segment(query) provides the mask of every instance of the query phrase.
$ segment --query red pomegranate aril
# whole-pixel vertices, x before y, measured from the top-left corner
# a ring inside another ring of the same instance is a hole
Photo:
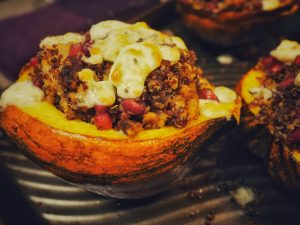
[[[99,113],[95,115],[94,120],[94,125],[98,128],[96,129],[103,130],[107,130],[112,128],[112,122],[111,118],[108,113],[104,112],[100,113]]]
[[[72,44],[69,51],[69,56],[74,57],[75,57],[80,53],[82,52],[83,47],[81,43],[75,43],[77,44]]]
[[[35,66],[38,64],[38,60],[37,57],[32,57],[30,60],[30,65]]]
[[[106,112],[108,108],[107,106],[103,106],[97,105],[93,108],[95,108],[96,114],[99,113]]]
[[[41,80],[35,80],[34,82],[33,80],[33,85],[40,88],[41,90],[43,86],[43,81]]]
[[[279,63],[277,63],[273,65],[269,68],[269,72],[273,75],[278,75],[281,71],[282,73],[283,68],[283,65]]]
[[[211,11],[213,11],[217,9],[218,7],[218,3],[216,2],[208,2],[206,5],[207,9]]]
[[[297,117],[300,117],[300,108],[296,108],[296,113]]]
[[[300,127],[296,127],[298,128],[294,129],[294,131],[292,131],[292,132],[289,136],[288,138],[290,142],[291,141],[293,143],[300,143]]]
[[[267,57],[263,57],[261,60],[261,62],[264,66],[265,67],[267,68],[271,66],[277,61],[274,57],[270,56],[265,56]]]
[[[133,99],[123,99],[121,103],[121,105],[125,111],[126,111],[133,114],[138,115],[143,114],[145,111],[145,105],[142,103],[140,103],[136,101]]]
[[[201,90],[200,93],[200,99],[207,99],[217,101],[219,101],[217,97],[212,90],[208,88],[205,88]]]
[[[300,55],[297,55],[293,62],[294,65],[299,66],[300,66]]]
[[[287,77],[278,84],[278,87],[281,88],[286,88],[288,87],[294,83],[295,78],[291,76]]]

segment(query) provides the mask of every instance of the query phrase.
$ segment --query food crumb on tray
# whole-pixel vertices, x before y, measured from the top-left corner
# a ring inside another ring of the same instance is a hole
[[[231,196],[235,203],[236,203],[242,207],[243,208],[247,205],[255,200],[255,194],[253,190],[251,188],[247,187],[240,187],[235,190],[229,192]]]

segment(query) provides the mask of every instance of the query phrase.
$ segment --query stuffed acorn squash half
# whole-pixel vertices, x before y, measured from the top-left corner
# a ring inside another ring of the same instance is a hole
[[[278,22],[278,20],[294,13],[298,8],[297,2],[294,0],[215,0],[211,1],[203,0],[179,0],[177,7],[183,18],[185,25],[200,38],[214,44],[217,44],[223,46],[230,46],[237,45],[256,40],[261,37],[264,32],[270,28],[274,22]]]
[[[0,123],[5,132],[28,156],[41,166],[67,181],[86,188],[91,191],[107,196],[122,198],[137,198],[152,195],[165,189],[170,183],[186,174],[200,147],[217,131],[226,124],[239,122],[240,100],[234,92],[224,87],[213,87],[202,76],[202,70],[195,66],[196,57],[194,52],[188,50],[180,38],[163,34],[150,28],[144,23],[128,24],[117,21],[104,21],[92,26],[85,34],[69,33],[59,36],[47,37],[40,42],[40,51],[23,68],[17,81],[2,94],[1,101]]]
[[[283,40],[280,45],[267,56],[260,59],[257,65],[246,74],[241,80],[237,88],[243,100],[243,106],[241,124],[248,140],[250,149],[258,155],[264,158],[269,172],[276,181],[290,190],[300,192],[300,44],[294,41]]]

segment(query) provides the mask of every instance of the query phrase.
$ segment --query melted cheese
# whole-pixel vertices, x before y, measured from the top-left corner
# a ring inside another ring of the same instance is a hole
[[[143,91],[145,79],[148,75],[160,65],[162,60],[177,61],[180,59],[180,49],[186,49],[186,45],[181,38],[174,36],[170,36],[149,28],[147,24],[143,22],[139,22],[134,24],[129,24],[119,21],[109,20],[98,23],[92,26],[90,30],[90,35],[92,43],[90,50],[91,57],[82,56],[82,60],[87,63],[95,65],[107,61],[114,62],[109,77],[109,81],[103,82],[93,83],[89,80],[88,94],[78,93],[78,100],[81,105],[91,106],[97,103],[101,103],[101,105],[113,104],[115,97],[110,101],[107,101],[107,96],[112,96],[113,84],[117,89],[118,96],[124,98],[136,98],[140,97]],[[41,41],[40,47],[50,47],[54,45],[61,45],[81,42],[85,42],[85,36],[75,33],[68,33],[63,35],[48,37]],[[100,100],[100,92],[105,94],[104,99]],[[90,100],[94,97],[96,98],[94,101]]]
[[[203,99],[199,99],[199,106],[200,116],[204,116],[208,118],[216,118],[225,117],[229,120],[231,119],[232,113],[235,108],[235,102],[229,103],[220,103],[216,101]]]
[[[293,62],[297,55],[300,55],[300,45],[298,42],[294,41],[287,40],[283,40],[277,48],[270,53],[271,55],[280,61],[289,64]]]
[[[149,73],[155,69],[160,65],[162,58],[160,51],[157,46],[149,43],[137,43],[135,44],[129,45],[123,49],[117,58],[111,69],[109,76],[109,80],[117,87],[117,94],[123,98],[134,98],[139,97],[142,93],[144,88],[144,84],[145,80]]]
[[[249,93],[253,95],[254,97],[259,96],[263,97],[264,100],[267,100],[271,98],[273,94],[272,91],[262,86],[260,87],[254,87],[249,89]]]
[[[199,108],[200,116],[204,116],[208,118],[215,118],[226,117],[229,121],[230,117],[231,119],[232,113],[236,107],[235,104],[236,104],[237,96],[235,92],[223,86],[220,86],[215,88],[211,87],[212,88],[214,93],[217,97],[219,101],[219,102],[213,100],[205,99],[199,99]]]
[[[92,40],[103,39],[104,39],[109,36],[108,35],[111,30],[121,29],[125,29],[129,27],[131,25],[120,21],[112,20],[108,20],[106,21],[100,22],[92,26],[90,30],[90,35]]]
[[[63,35],[53,36],[47,37],[43,39],[40,43],[40,48],[46,47],[50,47],[54,45],[59,45],[70,44],[75,43],[84,42],[85,38],[84,36],[78,33],[67,33]]]
[[[89,63],[94,65],[97,64],[101,64],[103,62],[103,58],[101,54],[98,53],[100,53],[100,49],[96,48],[92,48],[90,51],[91,56],[89,57],[83,56],[82,59],[84,62]]]
[[[178,37],[170,36],[163,34],[148,27],[146,23],[140,22],[132,25],[118,21],[110,21],[104,21],[92,26],[90,30],[90,36],[94,43],[91,49],[99,49],[99,52],[91,52],[91,58],[83,58],[83,60],[92,64],[100,63],[104,60],[114,62],[110,74],[109,79],[117,88],[118,97],[126,98],[136,98],[141,96],[143,90],[146,77],[159,66],[162,60],[177,61],[180,59],[180,54],[179,49],[186,49],[184,42]]]
[[[262,10],[265,11],[271,11],[278,8],[279,6],[280,8],[280,0],[262,0]]]
[[[22,81],[16,82],[3,92],[3,93],[0,100],[0,110],[4,110],[7,106],[11,105],[20,106],[18,107],[27,106],[31,106],[36,104],[41,101],[44,97],[44,92],[39,88],[33,85],[31,81],[26,80]]]
[[[86,82],[88,86],[88,90],[87,91],[83,91],[77,92],[77,97],[78,105],[81,107],[85,106],[89,108],[91,108],[97,105],[105,106],[109,106],[113,104],[115,101],[115,90],[111,82],[107,81],[101,81],[97,82],[94,80],[95,72],[89,69],[84,69],[78,73],[79,77],[79,79]]]
[[[223,86],[218,86],[220,87],[216,87],[214,90],[215,95],[217,96],[219,101],[221,102],[219,103],[229,103],[236,102],[234,101],[238,98],[237,97],[236,93],[228,88]]]
[[[251,70],[243,77],[241,88],[242,86],[241,95],[242,97],[247,104],[250,104],[255,98],[255,96],[249,91],[252,89],[261,87],[261,84],[260,79],[264,77],[265,75],[266,74],[262,71],[252,69],[254,70]]]
[[[160,50],[163,55],[163,59],[173,61],[179,60],[179,48],[186,49],[184,42],[178,37],[174,37],[163,34],[148,27],[146,23],[140,22],[131,25],[129,24],[118,21],[104,21],[92,26],[90,31],[91,39],[95,42],[93,46],[101,50],[101,54],[104,60],[114,62],[123,48],[129,45],[136,43],[142,43],[146,42],[148,43],[155,44]]]

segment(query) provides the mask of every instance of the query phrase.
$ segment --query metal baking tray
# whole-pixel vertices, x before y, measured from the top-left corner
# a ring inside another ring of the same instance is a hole
[[[242,138],[237,130],[230,130],[206,149],[205,154],[194,167],[190,175],[175,184],[168,190],[156,196],[138,200],[119,200],[102,197],[70,185],[48,172],[40,168],[23,156],[4,134],[0,132],[0,147],[1,177],[7,192],[6,198],[0,202],[1,209],[5,211],[6,218],[2,221],[23,221],[23,224],[71,224],[82,225],[105,224],[166,225],[170,224],[205,225],[230,225],[239,224],[288,225],[299,224],[300,200],[293,194],[280,189],[271,179],[265,170],[263,161],[247,151]],[[176,13],[174,3],[172,2],[153,7],[130,21],[144,20],[148,22],[152,27],[181,36],[185,41],[190,49],[194,49],[198,57],[198,63],[203,69],[206,76],[216,85],[222,85],[233,87],[243,74],[254,65],[260,55],[264,55],[278,43],[280,38],[284,36],[300,40],[300,23],[300,18],[299,14],[278,25],[276,30],[270,30],[267,35],[263,37],[259,43],[227,49],[210,45],[198,39],[186,30],[179,15]],[[241,207],[233,201],[232,194],[238,187],[248,187],[256,194],[255,201],[245,207]],[[224,57],[232,63],[226,64],[222,61]]]

